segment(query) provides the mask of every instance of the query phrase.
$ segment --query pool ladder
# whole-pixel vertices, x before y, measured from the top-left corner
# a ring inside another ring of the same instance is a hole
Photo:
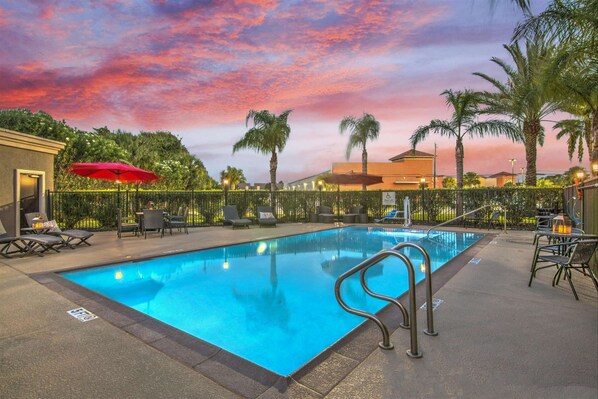
[[[360,271],[360,280],[362,288],[369,295],[396,305],[402,313],[404,322],[400,324],[401,327],[410,329],[410,347],[407,351],[407,355],[413,358],[420,358],[423,354],[418,350],[415,284],[415,271],[411,260],[399,250],[405,247],[411,247],[421,252],[424,258],[426,281],[427,321],[427,328],[424,333],[431,336],[435,336],[439,334],[434,330],[433,319],[431,268],[430,257],[424,248],[416,244],[407,242],[398,244],[390,249],[382,250],[341,275],[335,282],[335,296],[341,307],[350,313],[370,319],[379,327],[382,333],[383,339],[378,345],[383,349],[389,350],[394,347],[390,341],[388,329],[384,323],[374,314],[350,307],[342,299],[340,291],[343,281],[354,274]],[[409,310],[410,316],[402,304],[394,298],[373,292],[368,286],[365,277],[367,270],[390,256],[396,257],[402,260],[408,270],[409,296]]]

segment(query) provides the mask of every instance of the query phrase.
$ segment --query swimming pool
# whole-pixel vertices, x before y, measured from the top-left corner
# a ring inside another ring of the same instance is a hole
[[[259,365],[280,375],[289,375],[344,336],[365,320],[342,310],[334,297],[334,284],[338,276],[380,250],[407,241],[421,244],[429,253],[434,271],[481,238],[481,234],[450,232],[434,232],[432,239],[424,239],[425,232],[390,228],[355,226],[263,241],[210,249],[141,261],[118,264],[61,273],[63,277]],[[368,270],[367,278],[370,287],[378,292],[397,297],[407,290],[406,267],[396,258],[389,258]],[[388,303],[364,295],[356,275],[347,280],[342,287],[343,297],[349,305],[374,313]],[[424,261],[417,251],[406,248],[402,251],[409,256],[416,267]],[[417,269],[416,280],[421,280],[425,274]]]

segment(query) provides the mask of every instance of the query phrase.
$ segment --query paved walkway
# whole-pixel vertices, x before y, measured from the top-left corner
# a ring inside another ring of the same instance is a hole
[[[434,295],[444,301],[435,312],[435,326],[440,334],[436,337],[419,336],[423,359],[410,359],[404,354],[409,345],[409,332],[399,329],[390,337],[396,348],[391,351],[376,350],[359,362],[335,352],[321,364],[331,370],[350,367],[350,373],[339,384],[330,386],[316,370],[301,376],[283,392],[273,387],[256,396],[260,398],[402,398],[426,397],[433,398],[598,398],[598,296],[589,279],[573,275],[581,300],[576,302],[566,282],[552,288],[550,270],[540,271],[531,288],[527,287],[532,250],[532,232],[509,231],[500,234],[478,253],[479,263],[469,263]],[[240,396],[103,319],[82,323],[67,315],[66,311],[81,305],[33,280],[30,274],[105,263],[316,230],[327,226],[316,224],[288,224],[277,228],[240,230],[218,227],[192,229],[188,236],[179,234],[161,239],[156,234],[145,240],[132,237],[117,240],[114,232],[99,233],[91,239],[93,246],[46,256],[0,260],[0,398],[234,398]],[[424,328],[425,314],[419,311],[420,330]]]

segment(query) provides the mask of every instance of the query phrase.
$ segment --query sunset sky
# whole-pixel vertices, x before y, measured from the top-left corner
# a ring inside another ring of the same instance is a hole
[[[433,119],[450,117],[440,93],[446,89],[490,89],[489,85],[471,73],[480,72],[503,78],[498,68],[489,59],[494,56],[510,61],[502,45],[509,42],[514,26],[523,16],[510,0],[497,0],[492,8],[490,0],[302,1],[253,0],[189,1],[98,0],[91,2],[55,0],[1,0],[0,5],[0,108],[24,108],[47,111],[56,119],[85,130],[104,126],[133,132],[167,130],[182,138],[183,144],[204,163],[213,179],[228,165],[242,169],[249,182],[268,182],[269,157],[247,150],[232,154],[232,145],[246,133],[245,117],[250,109],[266,109],[277,114],[287,109],[293,109],[289,120],[292,131],[286,147],[279,157],[278,180],[290,181],[329,169],[332,163],[343,161],[348,138],[339,134],[338,124],[344,116],[372,113],[381,123],[380,139],[368,145],[369,161],[384,161],[410,148],[408,139],[416,127]],[[512,169],[508,160],[516,157],[515,171],[526,165],[523,144],[514,144],[505,139],[468,139],[465,143],[465,170],[487,175]],[[557,141],[548,122],[546,145],[538,150],[538,171],[561,173],[578,162],[568,160],[565,141]],[[430,153],[438,143],[438,174],[455,174],[454,143],[432,135],[417,148]],[[532,0],[534,12],[544,10],[548,0]],[[360,161],[360,151],[353,151],[351,160]]]

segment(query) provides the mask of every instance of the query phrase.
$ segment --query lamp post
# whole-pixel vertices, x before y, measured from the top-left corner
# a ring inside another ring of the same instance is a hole
[[[228,205],[228,200],[227,195],[228,197],[228,191],[229,179],[225,178],[222,182],[223,187],[224,195],[225,206]]]
[[[521,173],[521,183],[525,182],[524,181],[524,174],[526,169],[525,167],[521,167],[520,169]]]
[[[321,206],[322,204],[322,195],[323,183],[325,183],[321,180],[318,180],[317,185],[318,185],[319,195],[319,202]]]
[[[585,172],[583,170],[579,170],[576,174],[575,181],[575,185],[577,190],[577,194],[578,200],[581,200],[582,198],[582,191],[579,185],[583,180],[585,176]]]
[[[513,158],[508,161],[511,163],[512,171],[511,175],[512,177],[512,182],[513,186],[515,184],[514,179],[514,165],[516,161],[516,160],[517,159]]]

